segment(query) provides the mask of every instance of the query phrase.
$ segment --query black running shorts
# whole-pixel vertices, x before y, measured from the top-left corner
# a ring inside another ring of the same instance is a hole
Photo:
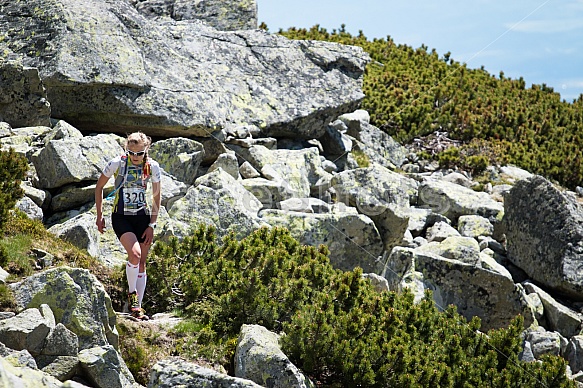
[[[126,215],[115,213],[112,214],[112,226],[114,231],[119,239],[125,233],[129,232],[135,234],[137,238],[138,242],[143,243],[145,239],[141,237],[150,223],[150,216],[144,212],[140,212],[135,215]]]

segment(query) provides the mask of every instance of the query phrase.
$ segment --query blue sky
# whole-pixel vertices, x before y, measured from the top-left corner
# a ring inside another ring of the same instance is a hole
[[[506,77],[516,78],[523,77],[528,88],[532,84],[545,84],[561,94],[561,98],[570,102],[583,93],[583,0],[464,0],[409,0],[394,1],[390,0],[256,0],[258,5],[258,21],[266,23],[271,32],[276,32],[281,28],[286,29],[292,26],[308,28],[316,24],[329,30],[338,29],[344,23],[348,32],[356,35],[360,29],[369,38],[384,38],[389,34],[397,44],[406,44],[415,48],[425,44],[430,49],[435,48],[440,56],[449,51],[453,59],[473,68],[484,66],[488,72],[498,76],[502,70]]]

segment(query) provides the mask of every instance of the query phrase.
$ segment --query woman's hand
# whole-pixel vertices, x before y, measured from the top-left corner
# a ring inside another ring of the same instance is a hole
[[[105,220],[103,217],[96,219],[96,224],[99,232],[102,233],[104,233],[106,230],[106,225]]]
[[[144,244],[149,245],[150,245],[153,243],[154,231],[152,227],[148,226],[142,235],[142,237],[144,240]]]

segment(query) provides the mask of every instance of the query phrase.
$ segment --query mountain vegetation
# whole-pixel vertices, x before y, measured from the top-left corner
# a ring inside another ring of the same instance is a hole
[[[260,324],[270,330],[285,333],[281,340],[284,352],[309,376],[323,386],[338,387],[451,387],[474,386],[505,387],[573,387],[565,372],[566,363],[561,357],[547,356],[542,363],[525,363],[518,360],[521,347],[522,318],[518,316],[509,327],[484,333],[479,332],[480,320],[475,317],[470,323],[458,314],[453,306],[442,312],[435,306],[429,293],[420,304],[414,304],[412,293],[378,292],[362,275],[362,270],[342,271],[333,269],[328,259],[326,247],[302,246],[283,228],[262,228],[239,242],[231,235],[218,242],[213,227],[200,226],[190,238],[156,244],[149,266],[149,278],[157,309],[177,308],[187,318],[194,337],[179,341],[179,349],[230,366],[241,324]]]
[[[241,241],[230,235],[219,241],[213,227],[201,226],[188,238],[156,243],[148,263],[150,313],[172,311],[186,318],[174,331],[175,354],[220,364],[230,370],[238,333],[242,324],[260,324],[271,330],[286,333],[282,338],[283,350],[298,367],[320,386],[339,387],[572,387],[575,383],[567,378],[565,359],[548,355],[539,362],[520,362],[522,318],[518,316],[509,327],[482,333],[477,317],[468,322],[451,307],[439,312],[429,293],[421,303],[415,304],[411,293],[379,292],[362,276],[362,270],[338,271],[330,265],[327,248],[302,245],[283,228],[259,229]],[[441,130],[464,144],[457,150],[433,156],[445,163],[479,171],[488,163],[509,162],[554,179],[569,187],[579,186],[583,172],[583,158],[578,144],[583,135],[582,119],[583,97],[572,103],[561,101],[559,95],[545,85],[526,88],[524,81],[492,76],[482,69],[474,70],[424,47],[417,49],[395,44],[390,38],[370,41],[364,35],[352,36],[342,29],[331,33],[317,26],[309,30],[291,29],[280,33],[292,38],[325,40],[362,46],[373,58],[364,79],[365,100],[362,107],[369,111],[373,123],[404,144]],[[125,279],[121,267],[115,274],[102,268],[85,254],[51,237],[41,224],[9,211],[23,194],[18,185],[25,175],[26,163],[12,152],[0,152],[0,265],[24,276],[35,269],[24,258],[33,246],[59,253],[56,263],[90,268],[105,285],[117,309],[122,302]],[[136,377],[151,363],[143,349],[151,339],[145,339],[143,343],[131,342],[132,348],[125,347],[124,357]],[[12,309],[8,287],[0,285],[0,308]]]
[[[512,163],[533,173],[542,175],[572,190],[583,183],[583,151],[580,146],[583,140],[583,95],[571,103],[560,99],[560,94],[545,84],[527,87],[523,78],[513,79],[505,77],[502,71],[498,76],[489,74],[484,68],[472,69],[454,60],[449,52],[441,56],[424,45],[416,49],[406,45],[396,43],[390,38],[368,40],[361,31],[356,37],[345,31],[344,26],[331,32],[317,25],[309,29],[292,28],[278,32],[288,38],[321,40],[359,46],[369,53],[372,59],[366,70],[363,88],[366,96],[361,107],[370,113],[372,124],[382,129],[401,143],[408,143],[438,131],[447,133],[449,137],[464,142],[461,147],[436,155],[431,155],[450,168],[455,165],[478,173],[489,164]]]
[[[147,384],[148,372],[157,359],[173,355],[222,366],[231,371],[238,332],[242,324],[260,324],[271,330],[284,332],[282,339],[283,352],[319,386],[338,387],[484,386],[495,387],[573,387],[575,383],[566,376],[566,360],[555,356],[545,356],[540,362],[520,362],[522,318],[518,316],[509,327],[484,333],[480,332],[480,320],[476,317],[469,323],[451,307],[439,312],[429,293],[421,303],[415,304],[411,293],[379,292],[362,275],[362,270],[340,271],[330,265],[327,248],[302,245],[284,228],[261,228],[240,242],[231,234],[219,241],[212,226],[201,226],[188,238],[156,243],[149,261],[149,313],[172,311],[185,319],[168,334],[136,328],[120,322],[120,346],[124,359],[139,383]],[[3,252],[1,265],[12,272],[10,282],[38,270],[30,261],[28,252],[35,248],[56,253],[54,265],[66,265],[90,269],[105,286],[117,311],[122,307],[125,286],[124,269],[112,270],[101,265],[84,252],[51,235],[39,221],[29,219],[22,213],[12,212],[6,220],[0,244]],[[9,311],[15,308],[8,287],[0,285],[0,309]]]

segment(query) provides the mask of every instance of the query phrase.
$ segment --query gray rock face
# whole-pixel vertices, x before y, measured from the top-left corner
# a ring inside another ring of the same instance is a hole
[[[79,365],[79,360],[77,356],[44,356],[50,361],[47,365],[41,368],[42,372],[54,377],[61,381],[65,381],[74,378],[77,373],[78,375]]]
[[[529,293],[536,293],[541,300],[544,310],[544,317],[549,330],[556,331],[568,338],[581,334],[583,319],[580,313],[578,313],[558,302],[550,295],[537,286],[528,281],[523,283],[525,290]]]
[[[86,181],[96,181],[101,174],[103,168],[109,160],[121,154],[123,150],[117,141],[115,135],[100,134],[95,136],[88,136],[81,139],[69,138],[51,141],[43,148],[34,154],[32,159],[39,178],[39,187],[48,189],[60,187],[70,183]]]
[[[6,346],[0,342],[0,357],[7,361],[11,362],[14,365],[25,366],[33,369],[37,369],[38,367],[36,362],[32,355],[26,350],[22,350],[18,351],[10,348]]]
[[[583,262],[583,212],[577,204],[562,193],[543,177],[535,176],[525,180],[518,181],[506,196],[504,205],[505,209],[504,222],[506,230],[508,259],[527,273],[532,280],[579,300],[583,300],[583,273],[581,269]]]
[[[275,388],[306,388],[314,386],[290,361],[280,348],[279,343],[279,336],[258,325],[243,325],[240,332],[235,353],[235,376],[253,381],[263,386]]]
[[[339,119],[345,123],[347,127],[346,133],[356,139],[354,149],[362,152],[373,162],[387,168],[401,167],[406,160],[407,150],[393,139],[387,134],[368,122],[368,114],[366,111],[357,111],[352,113],[340,116]],[[367,114],[363,115],[362,112]]]
[[[387,267],[385,275],[391,285],[415,276],[415,272],[422,276],[423,287],[433,290],[433,299],[442,309],[451,304],[455,305],[459,313],[468,319],[478,315],[482,321],[482,330],[488,330],[494,328],[506,327],[517,314],[522,314],[525,318],[525,326],[529,326],[533,321],[533,316],[526,303],[526,295],[522,287],[515,285],[511,279],[501,274],[481,268],[475,264],[449,259],[430,252],[425,248],[423,252],[408,248],[397,247],[393,249],[387,263]]]
[[[283,202],[297,198],[298,193],[292,189],[288,183],[280,178],[279,180],[271,180],[259,177],[256,178],[244,179],[240,183],[261,202],[263,208],[268,209],[280,207]]]
[[[343,172],[334,176],[330,183],[336,192],[338,201],[357,208],[359,212],[371,218],[374,222],[383,240],[385,249],[389,250],[401,241],[408,226],[409,218],[409,199],[407,195],[408,182],[406,178],[385,168],[379,166],[375,167],[358,169]]]
[[[43,355],[56,356],[76,356],[79,350],[78,343],[79,342],[77,336],[71,331],[65,327],[62,323],[58,323],[47,337],[42,352]]]
[[[31,219],[38,220],[42,222],[44,216],[42,209],[38,206],[36,204],[33,200],[25,196],[18,200],[15,207],[22,211]]]
[[[118,352],[110,345],[90,348],[84,350],[79,353],[79,359],[81,367],[96,385],[98,387],[104,387],[118,388],[131,387],[135,382],[134,378]]]
[[[50,116],[51,112],[50,105],[46,98],[46,91],[39,76],[37,69],[33,68],[23,67],[22,63],[16,60],[6,61],[0,60],[0,121],[8,123],[13,127],[40,126],[46,126],[50,125]]]
[[[158,162],[165,171],[180,181],[190,185],[193,184],[196,178],[197,172],[205,153],[203,145],[193,140],[178,137],[180,138],[175,138],[158,141],[152,144],[149,152],[149,156]]]
[[[318,154],[318,150],[314,147],[300,150],[289,150],[283,149],[271,150],[263,146],[256,145],[246,149],[241,149],[239,153],[246,160],[258,171],[259,171],[268,179],[277,183],[278,186],[284,186],[283,192],[291,194],[293,198],[304,198],[310,196],[310,192],[317,191],[317,182],[328,179],[332,176],[322,168],[322,164]],[[290,197],[282,196],[280,200],[289,199]]]
[[[47,336],[55,326],[55,319],[49,308],[41,309],[32,308],[25,310],[19,314],[11,318],[0,321],[0,338],[2,343],[14,350],[27,350],[33,355],[39,355],[43,347]],[[45,317],[42,312],[49,312]]]
[[[543,355],[548,354],[552,355],[559,356],[561,352],[561,338],[560,334],[556,332],[536,331],[531,331],[526,336],[526,340],[531,343],[531,348],[533,355],[536,359],[540,359]]]
[[[0,383],[2,387],[32,387],[55,388],[62,387],[62,383],[57,379],[42,372],[36,369],[24,366],[14,366],[11,362],[0,357]]]
[[[115,326],[116,317],[112,307],[111,301],[104,288],[88,270],[62,267],[42,272],[10,285],[19,309],[37,307],[43,304],[47,304],[54,314],[54,319],[61,323],[78,337],[80,350],[97,345],[109,345],[118,346],[118,335]]]
[[[149,388],[172,388],[180,386],[185,387],[202,387],[225,388],[262,388],[262,386],[248,380],[231,376],[178,359],[170,359],[157,362],[152,369],[150,376]]]
[[[148,20],[126,1],[100,0],[85,2],[69,0],[54,0],[50,8],[43,0],[16,1],[2,0],[1,4],[0,33],[6,34],[8,44],[14,52],[25,54],[24,65],[38,68],[52,106],[52,116],[64,119],[79,129],[125,133],[141,130],[151,135],[208,137],[215,129],[244,124],[257,125],[267,135],[286,135],[310,138],[320,137],[325,126],[340,114],[355,109],[364,96],[361,90],[363,70],[370,57],[361,48],[317,41],[294,41],[259,30],[221,32],[199,21]]]
[[[503,215],[503,204],[491,199],[489,195],[483,192],[476,192],[463,186],[445,181],[431,179],[427,179],[419,185],[419,204],[428,207],[435,213],[440,213],[456,223],[460,216],[467,215],[478,215],[491,221],[495,221]]]
[[[191,228],[200,223],[211,224],[217,228],[217,234],[222,236],[233,230],[238,237],[244,237],[256,229],[265,225],[257,215],[258,210],[262,207],[261,203],[237,181],[230,175],[221,169],[219,169],[198,179],[193,186],[189,188],[185,196],[174,202],[168,212],[172,220],[171,224],[173,228],[172,234],[182,237],[188,234]]]
[[[573,373],[576,373],[583,370],[583,336],[578,335],[571,338],[567,346],[565,353],[565,357],[568,361],[570,366]]]
[[[378,258],[383,252],[383,244],[378,231],[373,222],[369,217],[359,214],[352,208],[347,208],[346,211],[334,211],[330,213],[316,214],[293,212],[286,212],[279,210],[266,210],[261,213],[262,219],[270,225],[288,228],[293,237],[297,239],[303,244],[315,246],[326,244],[330,251],[330,261],[334,267],[344,270],[352,270],[358,265],[366,272],[379,273],[383,270]]]
[[[202,20],[219,30],[223,30],[227,31],[234,30],[257,29],[257,5],[255,0],[246,0],[242,1],[238,0],[131,0],[135,5],[136,9],[142,14],[148,17],[156,17],[165,16],[170,17],[176,20]]]
[[[102,239],[95,227],[95,215],[87,213],[82,213],[62,223],[57,224],[47,229],[56,236],[72,244],[81,249],[86,249],[89,254],[93,256],[99,256],[99,244],[100,240],[105,240],[105,238]],[[112,229],[110,225],[111,221],[107,220],[107,228]]]

